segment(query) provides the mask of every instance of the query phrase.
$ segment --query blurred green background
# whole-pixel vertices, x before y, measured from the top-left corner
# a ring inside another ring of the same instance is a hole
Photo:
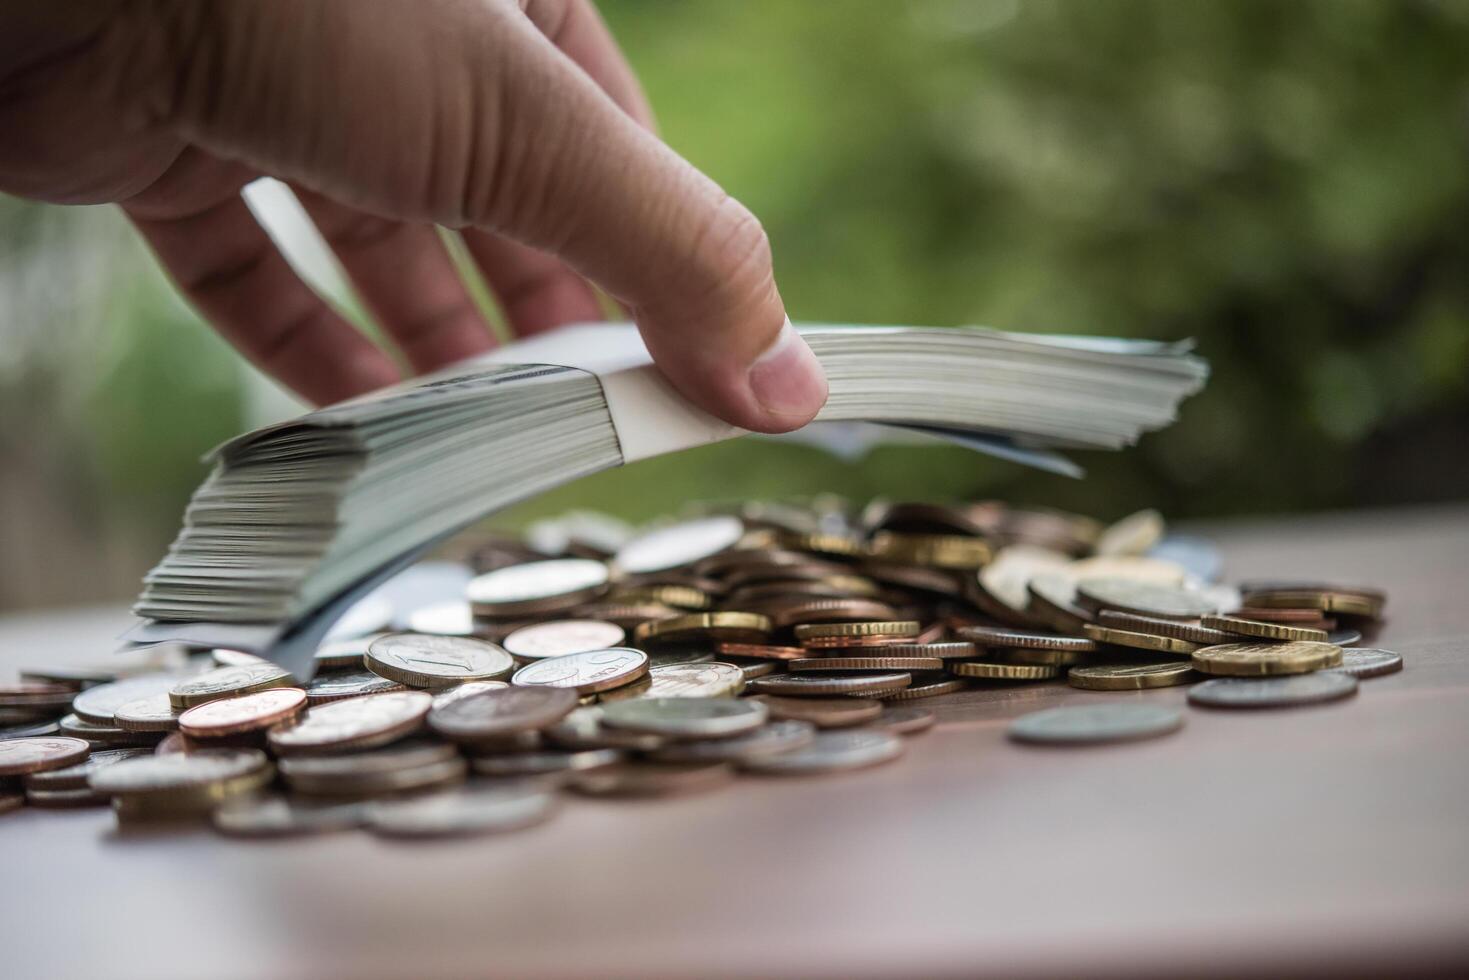
[[[1150,504],[1178,517],[1469,498],[1469,7],[1467,2],[1198,2],[942,0],[604,1],[602,9],[648,88],[666,140],[753,209],[771,234],[783,296],[796,319],[931,324],[977,323],[1024,330],[1196,339],[1215,369],[1209,390],[1185,405],[1182,422],[1124,454],[1080,454],[1090,477],[1077,483],[949,449],[882,448],[861,462],[839,462],[807,447],[746,440],[595,477],[528,504],[502,521],[586,505],[641,519],[703,497],[782,496],[829,490],[854,497],[991,497],[1064,506],[1108,518]],[[187,495],[204,474],[199,455],[227,436],[297,410],[183,308],[118,215],[109,208],[63,209],[0,199],[0,608],[128,596],[171,537]]]

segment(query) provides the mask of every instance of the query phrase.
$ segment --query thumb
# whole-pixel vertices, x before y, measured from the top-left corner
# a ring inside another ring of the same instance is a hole
[[[249,4],[162,4],[175,14],[134,28],[152,41],[113,61],[139,82],[149,123],[171,126],[192,142],[381,217],[479,227],[555,254],[629,307],[658,366],[683,395],[738,427],[781,432],[809,422],[825,401],[827,386],[816,358],[788,322],[774,279],[768,238],[751,213],[628,116],[510,0],[428,0],[413,4],[335,0],[257,0]]]

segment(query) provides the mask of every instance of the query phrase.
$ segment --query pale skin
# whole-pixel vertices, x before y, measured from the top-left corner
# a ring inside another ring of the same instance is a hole
[[[392,357],[335,313],[291,269],[239,196],[244,185],[264,174],[290,182],[402,360],[419,373],[486,350],[495,343],[432,226],[461,229],[470,252],[519,336],[602,317],[592,283],[627,307],[660,369],[687,398],[731,423],[756,431],[785,431],[809,422],[826,399],[827,384],[810,349],[788,325],[764,231],[751,213],[657,138],[642,88],[589,0],[0,0],[0,191],[57,203],[119,203],[179,288],[212,325],[254,363],[311,402],[326,404],[396,381],[403,374]]]

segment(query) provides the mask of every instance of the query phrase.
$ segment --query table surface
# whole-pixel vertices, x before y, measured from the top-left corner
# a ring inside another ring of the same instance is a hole
[[[906,759],[874,770],[799,780],[748,777],[707,795],[643,802],[573,799],[553,822],[516,835],[423,844],[383,841],[362,833],[273,842],[233,841],[202,830],[118,831],[109,811],[20,811],[0,818],[0,863],[5,883],[0,948],[7,977],[559,976],[821,976],[1303,974],[1464,972],[1469,966],[1469,507],[1447,507],[1211,526],[1231,577],[1300,576],[1380,585],[1390,591],[1389,621],[1374,643],[1402,653],[1405,671],[1365,681],[1355,699],[1307,709],[1229,713],[1187,708],[1184,729],[1160,740],[1085,749],[1030,748],[1005,740],[1005,725],[1019,714],[1049,706],[1137,698],[1184,706],[1185,688],[1105,695],[1054,685],[975,691],[933,701],[942,725],[909,741]],[[94,658],[127,619],[117,608],[0,617],[0,678],[26,663]]]

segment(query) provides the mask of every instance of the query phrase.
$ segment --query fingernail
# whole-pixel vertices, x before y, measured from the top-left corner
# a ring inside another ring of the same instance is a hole
[[[758,402],[767,414],[786,420],[803,422],[808,421],[820,410],[828,395],[828,384],[820,364],[808,345],[787,318],[776,339],[764,353],[760,355],[748,371],[747,380]]]

